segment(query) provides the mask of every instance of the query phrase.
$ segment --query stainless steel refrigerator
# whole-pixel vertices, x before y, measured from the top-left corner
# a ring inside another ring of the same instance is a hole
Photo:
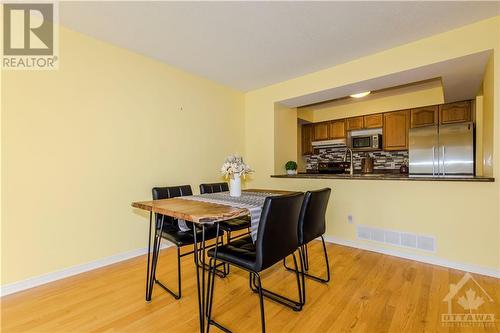
[[[456,176],[474,176],[474,127],[472,122],[431,126],[410,129],[409,140],[409,172],[411,176],[433,176],[437,177]]]

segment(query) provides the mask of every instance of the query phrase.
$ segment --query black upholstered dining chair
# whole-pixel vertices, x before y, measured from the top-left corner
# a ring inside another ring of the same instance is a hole
[[[298,231],[299,251],[301,258],[301,264],[302,268],[301,272],[304,276],[320,282],[327,283],[330,279],[330,274],[328,256],[325,243],[323,236],[326,230],[326,221],[325,217],[329,199],[331,192],[331,188],[326,188],[314,191],[307,191],[304,196],[304,200],[301,209],[298,226]],[[307,249],[307,244],[318,237],[321,237],[326,267],[326,278],[322,278],[308,273],[309,267],[309,261]],[[305,282],[302,278],[302,294],[303,306],[305,303]],[[287,269],[293,271],[293,269],[287,267],[284,258],[283,263]]]
[[[150,301],[154,284],[156,283],[176,299],[180,299],[182,294],[181,279],[181,258],[195,252],[191,251],[181,254],[181,247],[194,244],[194,227],[192,222],[185,222],[189,230],[183,231],[179,229],[178,220],[174,218],[160,214],[155,214],[155,234],[153,248],[153,254],[151,275],[149,283],[149,293],[146,298]],[[168,240],[176,246],[177,250],[177,269],[178,289],[177,293],[173,291],[156,278],[156,270],[160,249],[161,238]],[[154,187],[152,191],[153,200],[173,198],[192,195],[192,190],[190,185],[181,185],[183,186],[161,187]],[[215,226],[210,226],[205,228],[205,240],[216,239],[217,233]],[[201,230],[196,230],[198,243],[202,240]]]
[[[245,216],[224,221],[220,222],[220,229],[226,233],[228,243],[231,241],[233,232],[238,231],[245,229],[248,229],[248,235],[250,232],[251,221],[250,216]],[[200,194],[213,193],[217,193],[222,192],[229,191],[228,183],[222,182],[220,183],[210,183],[200,184]],[[229,274],[229,267],[224,267],[226,274]],[[247,233],[245,233],[236,237],[244,236]]]
[[[300,192],[288,195],[269,197],[265,199],[258,227],[256,242],[253,243],[251,236],[237,239],[232,242],[208,251],[208,256],[211,257],[210,264],[212,268],[217,260],[232,265],[249,272],[249,280],[252,289],[259,294],[262,332],[265,332],[265,318],[263,297],[268,297],[297,311],[301,310],[302,298],[300,275],[295,254],[298,247],[298,220],[304,195]],[[293,256],[297,281],[298,295],[299,301],[295,301],[262,288],[262,281],[259,273],[290,255]],[[209,274],[208,315],[208,323],[222,328],[217,322],[211,319],[211,315],[214,293],[215,270],[213,268]]]

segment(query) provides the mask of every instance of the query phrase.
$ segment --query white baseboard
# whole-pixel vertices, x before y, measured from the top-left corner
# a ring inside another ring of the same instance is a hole
[[[74,266],[64,269],[9,284],[0,287],[0,296],[4,296],[48,283],[105,266],[146,254],[147,250],[145,247],[96,260],[91,262]],[[440,258],[426,256],[406,253],[391,249],[381,247],[374,244],[370,244],[349,240],[342,239],[332,236],[324,236],[325,241],[332,243],[361,249],[412,260],[464,271],[493,277],[500,278],[500,271],[492,269],[474,265],[455,262]],[[169,242],[161,246],[162,249],[172,246]]]
[[[500,278],[500,271],[494,269],[482,267],[480,266],[455,262],[440,258],[420,255],[402,252],[368,243],[342,239],[334,236],[328,236],[324,236],[326,242],[352,247],[388,255],[413,260],[421,262],[445,267],[459,270],[488,276],[498,278]]]
[[[114,255],[86,263],[77,265],[53,272],[30,278],[16,282],[4,285],[0,287],[0,297],[28,289],[68,277],[85,272],[106,266],[139,256],[147,253],[147,248],[142,248],[133,250]],[[163,243],[161,246],[162,249],[172,246],[170,243]]]

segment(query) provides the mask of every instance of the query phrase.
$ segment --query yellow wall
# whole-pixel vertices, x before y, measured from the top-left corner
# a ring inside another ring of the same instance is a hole
[[[241,93],[181,71],[145,57],[62,28],[60,32],[60,69],[56,71],[2,72],[2,228],[2,285],[146,246],[148,218],[129,207],[132,201],[150,199],[152,186],[190,184],[196,193],[199,182],[220,181],[219,169],[224,157],[231,153],[244,153],[244,97]]]
[[[475,149],[476,147],[475,156],[475,168],[477,176],[484,176],[483,169],[483,163],[484,165],[483,156],[483,139],[484,141],[483,132],[484,121],[483,114],[483,101],[482,88],[475,99],[474,104],[475,128]]]
[[[344,118],[362,115],[399,110],[444,103],[444,97],[442,85],[440,80],[433,80],[427,82],[378,92],[371,94],[364,98],[358,99],[349,98],[313,106],[300,108],[302,111],[311,112],[314,122],[319,122],[334,119]]]
[[[494,125],[496,120],[496,127],[498,127],[498,117],[500,117],[496,112],[497,118],[494,117],[495,113],[494,108],[495,93],[494,86],[495,79],[494,76],[494,55],[492,55],[489,60],[487,65],[483,82],[483,87],[482,91],[483,97],[482,101],[483,113],[482,143],[483,149],[482,155],[483,161],[483,173],[488,176],[492,176],[494,172],[493,165],[493,159],[495,146],[494,143]],[[496,93],[498,94],[499,87],[497,84]],[[497,101],[497,108],[498,106],[498,99]]]
[[[437,236],[437,253],[415,253],[500,270],[499,183],[308,180],[273,179],[269,177],[286,160],[296,158],[296,122],[291,120],[294,110],[280,113],[279,101],[494,48],[494,57],[485,78],[484,109],[490,110],[492,142],[499,141],[500,33],[500,16],[268,87],[243,94],[144,57],[62,28],[60,32],[60,70],[51,72],[2,72],[1,98],[2,198],[1,204],[2,230],[1,238],[2,285],[145,246],[147,229],[145,215],[129,207],[131,201],[150,198],[150,188],[156,185],[189,183],[195,188],[200,182],[219,180],[218,170],[224,157],[233,152],[243,153],[256,172],[246,186],[305,190],[328,186],[333,188],[332,200],[328,210],[327,235],[344,240],[355,240],[355,227],[346,223],[348,213],[358,223]],[[490,145],[493,153],[492,174],[500,176],[500,145]],[[290,134],[290,140],[279,140],[274,126],[283,123],[279,130]]]
[[[274,110],[274,123],[276,127],[274,140],[275,150],[276,153],[274,159],[275,164],[274,169],[275,173],[285,173],[285,163],[290,160],[297,161],[296,155],[294,158],[289,158],[293,153],[297,153],[296,143],[297,143],[297,108],[288,108],[278,103],[276,103]]]
[[[310,122],[308,123],[314,122],[314,113],[309,111],[306,107],[299,107],[301,108],[297,108],[297,117],[300,119],[304,120],[306,122]]]
[[[296,97],[423,66],[491,49],[495,55],[493,77],[494,88],[493,101],[493,113],[498,119],[500,78],[499,65],[500,17],[492,18],[362,58],[324,70],[249,92],[245,96],[246,156],[256,171],[250,186],[304,190],[328,186],[334,189],[327,215],[327,235],[346,241],[356,241],[355,226],[346,223],[348,213],[352,213],[355,223],[437,236],[437,253],[415,251],[418,255],[500,270],[500,247],[499,208],[500,196],[499,183],[433,182],[322,180],[273,179],[275,149],[282,149],[273,145],[274,133],[274,103]],[[500,176],[499,145],[494,145],[493,175]],[[493,140],[498,143],[500,126],[497,120],[493,128]],[[400,252],[412,252],[399,248]],[[374,244],[382,248],[390,247]],[[288,152],[289,147],[282,147]]]

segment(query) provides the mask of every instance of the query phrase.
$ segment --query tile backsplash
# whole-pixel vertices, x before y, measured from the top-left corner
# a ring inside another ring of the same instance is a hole
[[[401,151],[385,151],[363,152],[353,152],[353,162],[355,170],[361,170],[361,159],[364,157],[369,156],[373,158],[374,162],[374,170],[398,170],[405,160],[408,160],[408,151],[403,150]],[[325,148],[319,150],[317,154],[311,155],[306,158],[306,170],[317,170],[318,161],[333,161],[338,162],[343,161],[345,149],[341,148]],[[348,162],[349,160],[350,153],[348,154]]]

